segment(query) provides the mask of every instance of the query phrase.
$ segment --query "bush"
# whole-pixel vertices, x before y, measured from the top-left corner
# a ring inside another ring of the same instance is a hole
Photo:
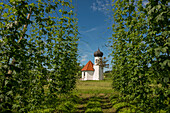
[[[110,73],[104,73],[104,78],[112,78],[112,75],[114,74]]]
[[[74,103],[70,101],[65,101],[67,102],[64,102],[61,104],[56,108],[57,110],[57,112],[67,113],[74,112],[76,111]]]
[[[96,101],[91,101],[89,102],[88,102],[86,107],[89,108],[94,108],[97,107],[95,108],[101,107],[101,106],[100,102]]]
[[[103,113],[102,109],[97,107],[95,108],[89,108],[84,112],[87,113]]]

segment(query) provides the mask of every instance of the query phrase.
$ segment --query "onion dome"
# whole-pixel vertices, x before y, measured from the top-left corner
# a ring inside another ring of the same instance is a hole
[[[102,53],[98,47],[98,49],[95,53],[94,51],[94,56],[97,57],[102,57],[103,55],[103,51]]]

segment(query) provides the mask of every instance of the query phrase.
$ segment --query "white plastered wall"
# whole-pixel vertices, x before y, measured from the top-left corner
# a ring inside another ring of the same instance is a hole
[[[82,80],[93,80],[93,75],[94,71],[82,71]]]
[[[85,72],[83,70],[82,72],[82,80],[84,80],[85,76]]]
[[[99,64],[99,59],[103,57],[95,57],[95,62],[94,60],[95,63],[93,67],[95,71],[94,72],[93,76],[93,80],[103,80],[103,70],[101,66]]]

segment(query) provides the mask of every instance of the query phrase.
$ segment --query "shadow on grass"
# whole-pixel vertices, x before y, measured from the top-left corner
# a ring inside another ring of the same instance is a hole
[[[100,102],[101,106],[101,107],[103,110],[107,109],[111,109],[112,108],[112,104],[110,103],[109,96],[104,94],[98,94],[96,95],[84,97],[82,95],[81,101],[79,101],[79,103],[77,104],[79,104],[77,108],[79,113],[83,113],[87,110],[87,106],[86,108],[88,102],[93,101],[97,102],[96,101]]]

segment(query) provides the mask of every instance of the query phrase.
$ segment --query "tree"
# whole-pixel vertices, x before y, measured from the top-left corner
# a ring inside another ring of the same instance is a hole
[[[113,63],[114,63],[113,67],[115,71],[114,73],[113,86],[116,89],[120,91],[123,100],[127,101],[129,104],[132,100],[132,104],[137,106],[136,110],[142,112],[153,112],[161,109],[166,110],[168,109],[168,104],[166,100],[169,100],[167,91],[169,86],[169,68],[168,64],[169,60],[169,56],[168,51],[169,51],[168,40],[169,36],[167,35],[168,29],[167,31],[167,26],[169,22],[167,14],[168,10],[169,10],[167,6],[168,2],[160,1],[150,1],[146,7],[143,5],[142,0],[136,1],[123,0],[119,0],[114,2],[113,7],[114,5],[114,20],[115,24],[113,24],[113,46],[112,44],[113,50]],[[161,40],[162,34],[165,39],[163,43],[161,42],[164,46],[165,53],[156,53],[160,55],[160,56],[165,55],[164,60],[158,60],[155,52],[159,46],[162,48],[158,43],[159,43],[158,39]],[[154,94],[158,87],[158,79],[156,78],[161,78],[161,84],[164,84],[164,86],[160,87],[158,91],[161,89],[162,94]],[[165,19],[163,26],[163,30],[161,31],[162,27],[158,21],[160,19]],[[165,64],[162,69],[160,66],[160,62]],[[157,68],[161,68],[160,71],[156,71]],[[166,82],[162,79],[166,76]],[[156,4],[160,4],[160,6],[156,6]],[[158,108],[157,103],[160,103],[159,106]],[[156,38],[157,35],[160,38]],[[159,12],[154,12],[156,10]]]
[[[149,2],[146,6],[146,12],[148,19],[148,24],[149,28],[148,29],[148,33],[147,37],[145,41],[146,42],[148,46],[147,51],[149,55],[150,59],[149,63],[151,64],[152,73],[154,73],[152,77],[152,84],[156,85],[155,86],[152,92],[155,94],[155,99],[154,97],[155,105],[155,106],[158,110],[163,109],[167,111],[170,110],[170,104],[169,106],[170,97],[169,99],[170,93],[170,88],[169,90],[170,80],[170,53],[169,55],[170,49],[170,45],[169,28],[170,22],[169,17],[170,19],[169,12],[170,8],[168,6],[168,1],[163,1],[159,0],[155,1],[149,0]]]
[[[0,12],[1,17],[0,24],[0,37],[1,41],[0,52],[0,72],[2,72],[0,76],[0,110],[3,112],[27,112],[31,110],[40,109],[44,107],[50,100],[54,99],[52,103],[56,103],[59,95],[63,93],[68,93],[74,88],[75,84],[75,80],[77,60],[77,43],[78,39],[77,34],[77,21],[74,17],[73,8],[71,1],[67,0],[43,1],[39,0],[35,2],[27,1],[11,0],[6,3],[0,3]],[[45,106],[51,107],[56,108],[56,106],[50,105]],[[49,77],[52,81],[48,80]]]

